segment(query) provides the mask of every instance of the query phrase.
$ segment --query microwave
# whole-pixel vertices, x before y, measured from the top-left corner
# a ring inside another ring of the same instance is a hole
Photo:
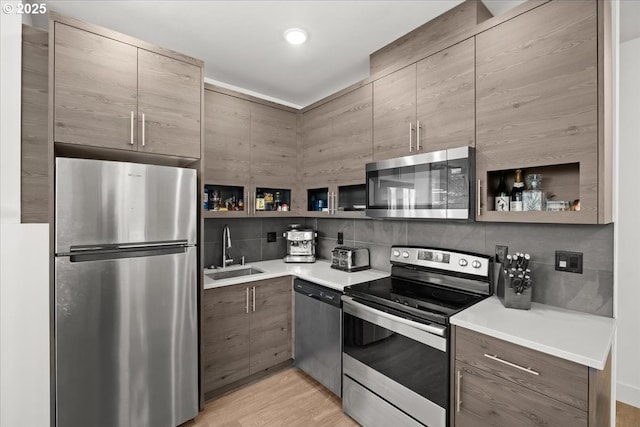
[[[475,152],[472,146],[455,148],[375,162],[366,164],[366,215],[370,217],[387,218],[417,218],[474,220],[475,192]]]

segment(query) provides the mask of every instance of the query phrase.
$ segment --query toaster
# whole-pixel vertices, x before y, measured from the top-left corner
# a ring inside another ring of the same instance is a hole
[[[336,246],[332,252],[332,259],[331,268],[345,271],[352,272],[370,269],[370,262],[369,249],[364,247]]]

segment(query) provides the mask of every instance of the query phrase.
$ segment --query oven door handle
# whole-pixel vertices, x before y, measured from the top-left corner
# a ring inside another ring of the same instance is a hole
[[[431,324],[424,324],[387,313],[357,302],[349,296],[343,295],[341,298],[343,302],[343,311],[361,319],[398,333],[402,335],[406,335],[423,343],[445,352],[447,347],[446,332],[447,328],[443,326]],[[411,330],[418,330],[419,334],[412,333]]]

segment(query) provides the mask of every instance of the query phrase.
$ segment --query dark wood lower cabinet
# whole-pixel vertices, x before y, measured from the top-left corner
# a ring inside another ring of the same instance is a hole
[[[550,398],[519,385],[502,379],[485,371],[478,369],[457,361],[454,373],[456,380],[456,406],[452,409],[455,413],[455,426],[471,426],[475,427],[494,426],[514,427],[515,426],[584,427],[588,426],[587,412],[578,409]]]
[[[292,356],[292,276],[281,277],[205,290],[203,302],[203,377],[202,382],[205,399],[215,395],[216,391],[288,361]]]
[[[485,426],[500,427],[532,426],[559,427],[606,427],[610,426],[611,384],[611,358],[610,353],[603,370],[596,369],[460,327],[455,327],[453,333],[451,399],[451,425],[458,427],[481,427]]]
[[[206,393],[239,380],[249,375],[250,358],[249,347],[249,339],[250,315],[247,302],[248,301],[249,287],[243,284],[207,290],[204,292],[203,309],[203,343],[204,347],[203,360],[203,388]]]
[[[292,278],[288,276],[259,282],[250,288],[255,300],[255,309],[251,312],[250,333],[250,375],[292,359]]]

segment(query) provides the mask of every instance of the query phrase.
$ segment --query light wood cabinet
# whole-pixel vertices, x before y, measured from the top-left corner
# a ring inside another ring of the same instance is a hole
[[[203,339],[203,371],[202,386],[205,393],[232,383],[248,376],[250,369],[250,347],[249,343],[250,317],[249,303],[250,295],[250,287],[243,284],[218,288],[204,291],[204,296],[202,305],[203,315],[202,335]]]
[[[251,313],[250,336],[250,374],[254,374],[292,359],[292,277],[283,277],[271,280],[267,283],[260,283],[251,287],[253,305]]]
[[[477,369],[460,362],[456,362],[455,373],[460,384],[459,399],[461,403],[460,411],[455,414],[455,426],[483,427],[496,426],[540,426],[573,427],[588,426],[587,413],[542,395],[532,392],[526,388],[502,379],[482,370]]]
[[[56,21],[55,29],[54,104],[54,141],[58,142],[137,151],[137,143],[135,119],[137,115],[137,48],[128,44],[79,29]]]
[[[382,78],[374,82],[374,160],[380,160],[458,147],[475,145],[475,43],[472,37]]]
[[[419,137],[421,149],[428,152],[441,150],[463,146],[475,146],[475,40],[471,38],[426,58],[417,63],[417,120],[421,125]]]
[[[205,162],[204,184],[212,188],[231,187],[220,191],[229,191],[244,199],[244,211],[204,211],[205,217],[252,216],[271,216],[290,215],[295,212],[292,198],[298,195],[299,189],[297,182],[297,116],[295,112],[243,98],[238,94],[221,92],[210,87],[205,90],[205,127],[204,150]],[[265,189],[282,190],[284,201],[290,205],[290,211],[256,211],[255,199],[258,189]]]
[[[452,414],[455,427],[474,426],[537,426],[541,425],[562,427],[573,426],[605,427],[609,425],[609,409],[611,380],[610,357],[602,371],[462,328],[456,326],[454,334],[455,339],[453,367]]]
[[[597,223],[599,197],[603,197],[604,188],[599,188],[599,152],[598,117],[599,65],[598,4],[593,0],[578,0],[570,2],[552,1],[476,36],[476,143],[477,175],[481,189],[481,214],[475,219],[484,221],[563,222]],[[555,194],[557,200],[580,200],[580,210],[573,212],[495,212],[492,194],[497,186],[498,171],[507,170],[512,176],[515,169],[524,169],[526,173],[543,173],[543,189],[549,194]]]
[[[290,187],[295,181],[297,166],[297,121],[296,114],[292,112],[257,103],[250,103],[250,110],[251,120],[250,124],[251,158],[251,181],[257,186],[280,188]]]
[[[276,278],[205,290],[203,302],[203,389],[205,396],[210,397],[223,387],[261,373],[292,358],[292,276]]]
[[[138,54],[138,120],[143,123],[138,127],[139,131],[138,141],[142,141],[142,147],[138,146],[139,151],[193,158],[200,158],[201,142],[201,120],[202,68],[197,66],[173,59],[163,55],[139,49]]]
[[[205,89],[205,116],[204,125],[205,131],[204,144],[205,168],[203,180],[205,184],[211,184],[234,185],[248,187],[250,179],[251,161],[250,126],[250,102],[236,97]]]
[[[188,62],[148,50],[149,46],[138,48],[128,36],[77,21],[70,25],[66,18],[54,16],[54,94],[53,98],[54,142],[159,154],[196,159],[200,157],[201,142],[202,62],[195,60]]]
[[[416,116],[416,63],[404,68],[375,81],[373,85],[374,102],[373,107],[373,157],[375,161],[404,156],[424,152],[423,147],[417,145]]]
[[[22,103],[21,116],[21,223],[49,223],[49,180],[48,125],[48,33],[44,30],[22,25],[22,82],[21,99]]]
[[[346,212],[338,209],[341,188],[365,184],[365,165],[373,160],[372,149],[373,125],[372,121],[373,107],[373,89],[371,84],[358,88],[304,113],[302,117],[303,126],[301,173],[305,190],[305,196],[308,197],[308,190],[326,188],[326,200],[330,209],[326,212],[309,212],[309,215],[362,216],[362,212]],[[307,206],[308,200],[303,204]]]

